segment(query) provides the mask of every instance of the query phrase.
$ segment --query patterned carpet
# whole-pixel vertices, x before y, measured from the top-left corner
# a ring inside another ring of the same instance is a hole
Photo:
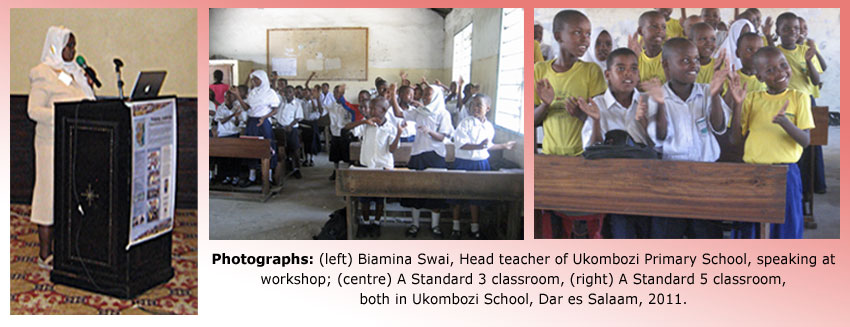
[[[173,233],[172,262],[175,276],[165,284],[154,287],[133,300],[124,300],[52,283],[49,279],[49,272],[37,266],[38,249],[38,238],[36,225],[29,222],[30,206],[12,204],[10,234],[11,314],[96,314],[107,315],[148,314],[197,314],[198,307],[197,290],[197,210],[176,210],[176,218]]]

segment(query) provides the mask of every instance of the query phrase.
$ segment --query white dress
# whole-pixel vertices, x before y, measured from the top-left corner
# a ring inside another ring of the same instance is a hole
[[[54,103],[59,102],[79,101],[90,97],[74,82],[67,85],[59,79],[60,72],[56,72],[52,67],[42,63],[31,69],[29,75],[31,86],[28,102],[28,116],[36,122],[34,144],[36,159],[36,173],[33,193],[31,222],[41,225],[53,226],[53,193],[54,185],[53,181],[54,173]]]

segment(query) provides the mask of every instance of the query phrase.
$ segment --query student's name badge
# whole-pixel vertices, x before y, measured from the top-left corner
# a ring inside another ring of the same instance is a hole
[[[696,124],[698,131],[702,134],[707,134],[708,132],[706,118],[704,117],[697,119]]]
[[[67,86],[70,86],[71,82],[73,81],[73,79],[70,75],[63,71],[58,75],[58,79],[62,82]]]

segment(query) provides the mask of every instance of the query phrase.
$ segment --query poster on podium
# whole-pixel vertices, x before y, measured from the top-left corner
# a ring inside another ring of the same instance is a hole
[[[176,181],[176,102],[173,98],[128,103],[131,109],[132,119],[132,204],[129,242],[127,248],[171,231],[174,223],[174,208]]]

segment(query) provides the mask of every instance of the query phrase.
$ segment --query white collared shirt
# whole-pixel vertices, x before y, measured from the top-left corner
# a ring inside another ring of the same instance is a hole
[[[346,110],[341,105],[337,103],[333,103],[330,107],[324,107],[329,115],[330,123],[330,127],[331,135],[337,137],[341,136],[341,131],[345,125],[351,122],[351,113]]]
[[[336,103],[336,100],[333,95],[333,92],[329,90],[327,94],[320,92],[319,99],[321,102],[324,108],[327,108],[331,106],[335,103]]]
[[[287,126],[294,121],[299,121],[304,118],[302,105],[302,101],[294,97],[293,100],[288,102],[284,100],[281,104],[280,108],[275,116],[275,118],[280,125]],[[292,126],[297,128],[299,126],[297,123]]]
[[[368,168],[374,168],[393,169],[394,165],[394,158],[392,152],[390,152],[390,146],[396,137],[397,128],[387,120],[383,125],[373,126],[365,124],[360,125],[351,130],[353,134],[361,136],[360,163]]]
[[[302,100],[303,112],[303,117],[307,120],[313,121],[318,119],[322,116],[319,112],[318,99],[313,99],[309,100]]]
[[[415,135],[416,131],[415,126],[415,122],[409,121],[404,123],[406,124],[402,129],[401,137],[406,138]],[[386,115],[387,123],[390,123],[397,127],[403,122],[404,122],[404,118],[400,118],[395,116],[392,110],[388,110]]]
[[[461,121],[455,131],[454,136],[455,157],[468,160],[485,160],[489,158],[489,153],[488,149],[493,145],[493,139],[495,135],[495,131],[493,125],[488,120],[482,121],[474,116],[470,116]],[[485,149],[469,150],[464,150],[460,148],[467,144],[477,145],[483,142],[484,140],[488,140]]]
[[[243,111],[237,116],[235,116],[226,122],[222,122],[228,117],[231,116],[236,109],[238,109],[238,103],[234,103],[232,109],[228,107],[223,103],[218,106],[214,119],[219,124],[217,129],[219,137],[232,135],[241,133],[240,132],[239,124],[235,124],[237,120],[241,121],[246,121],[248,117],[247,112]]]
[[[426,126],[432,131],[440,133],[447,137],[451,137],[453,133],[453,128],[450,115],[447,111],[443,109],[430,114],[423,113],[424,110],[417,110],[412,108],[403,112],[405,120],[414,122],[417,126],[415,139],[412,146],[411,156],[431,151],[435,151],[440,157],[445,157],[446,153],[445,144],[441,141],[434,140],[430,135],[421,132],[418,126]]]
[[[730,110],[723,101],[720,101],[724,116],[722,130],[715,130],[710,118],[712,103],[708,84],[695,83],[690,95],[685,102],[670,89],[669,82],[663,85],[665,97],[665,111],[668,122],[666,139],[658,139],[656,135],[655,115],[658,103],[649,98],[649,122],[647,130],[650,136],[656,142],[656,146],[661,148],[664,160],[715,162],[720,156],[720,148],[714,134],[720,135],[726,132],[727,120]]]
[[[636,89],[632,93],[631,102],[629,107],[625,107],[620,104],[614,96],[609,87],[606,92],[593,98],[600,112],[600,116],[599,123],[601,131],[601,135],[604,139],[605,133],[612,130],[622,130],[628,132],[636,142],[646,143],[649,139],[645,129],[635,120],[635,114],[641,94]],[[581,134],[583,147],[587,147],[591,145],[591,141],[593,122],[593,118],[587,118],[584,123]]]

